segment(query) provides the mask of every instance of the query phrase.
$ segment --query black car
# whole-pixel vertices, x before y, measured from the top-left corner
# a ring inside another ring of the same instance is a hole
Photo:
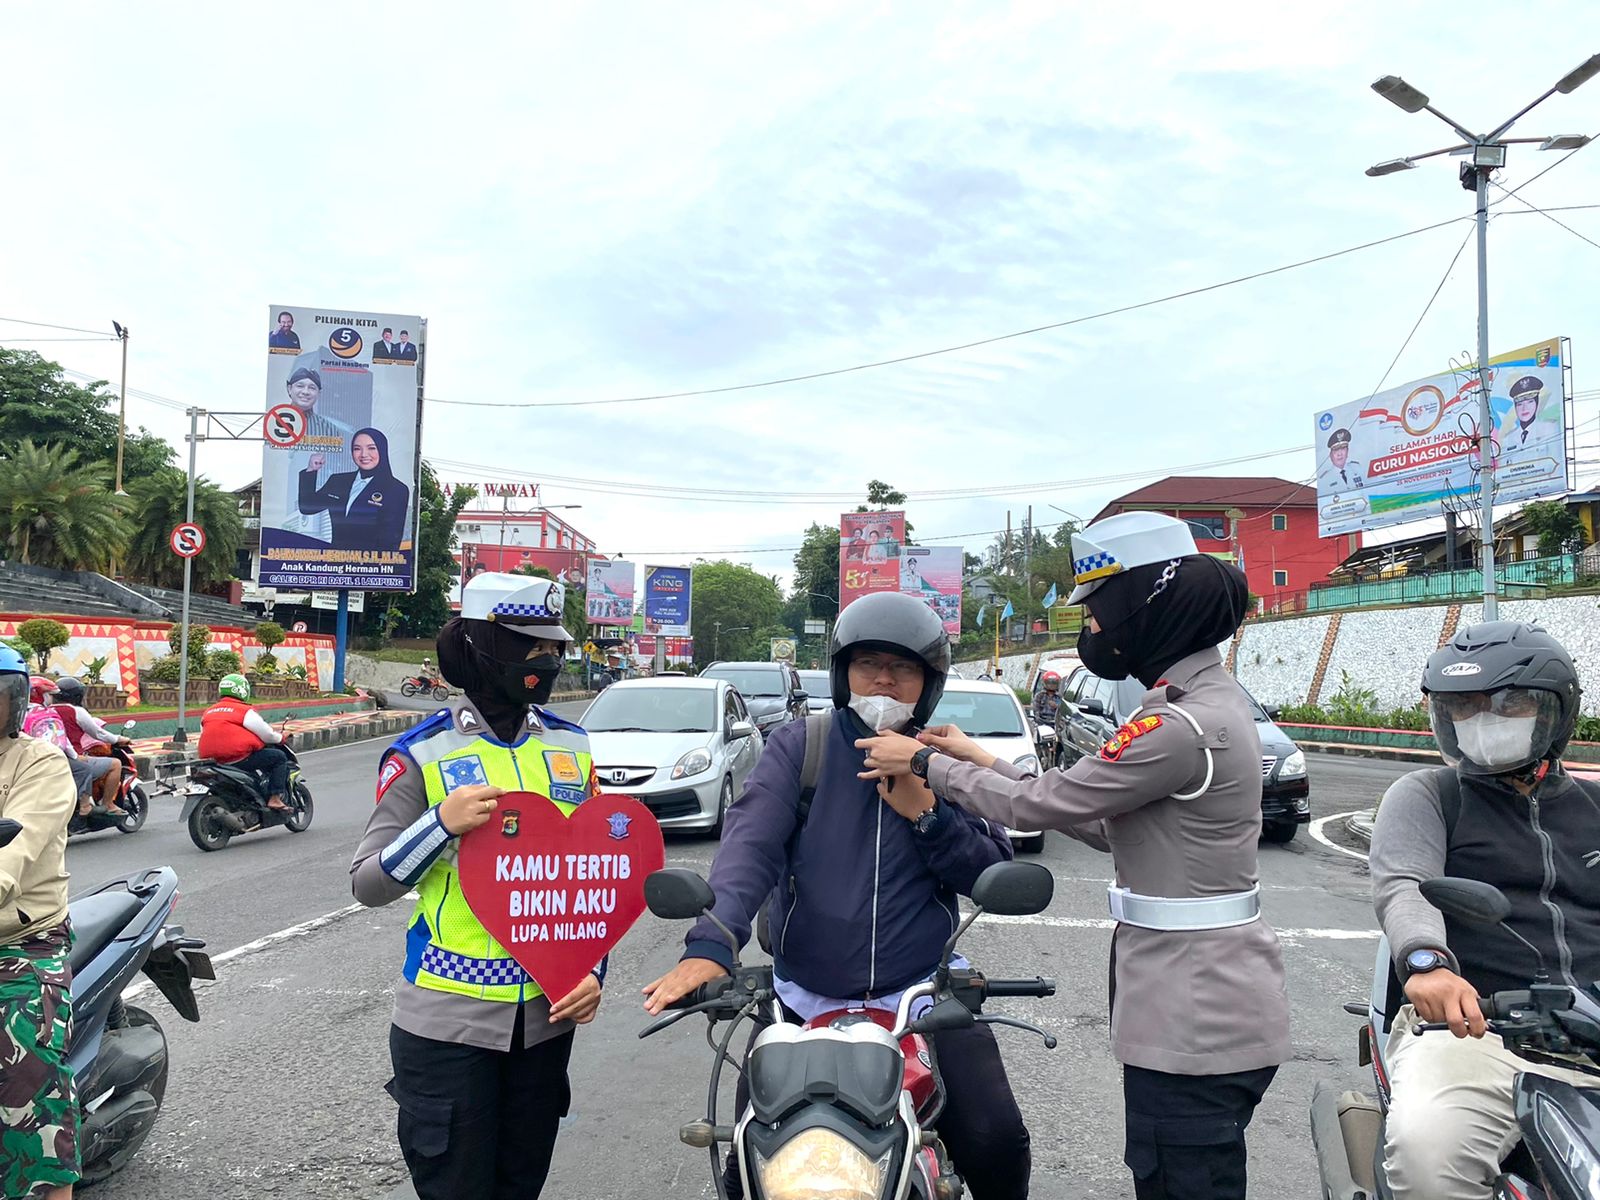
[[[715,662],[700,673],[704,677],[722,679],[731,682],[746,702],[749,712],[763,738],[788,721],[805,719],[808,709],[808,696],[796,670],[791,663],[781,661]]]
[[[1081,666],[1069,678],[1062,690],[1062,705],[1056,721],[1061,766],[1066,767],[1085,756],[1095,754],[1139,708],[1147,689],[1138,680],[1107,681]],[[1262,748],[1263,796],[1263,840],[1281,844],[1292,840],[1299,826],[1310,821],[1309,786],[1305,755],[1246,690],[1245,695],[1252,710]]]

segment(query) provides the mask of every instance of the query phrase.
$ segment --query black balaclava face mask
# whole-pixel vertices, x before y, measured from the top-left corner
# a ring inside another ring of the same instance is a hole
[[[533,639],[490,622],[455,618],[444,627],[438,639],[439,669],[447,681],[461,688],[503,740],[510,740],[522,726],[528,706],[547,704],[563,665],[559,655],[548,654],[527,658]]]
[[[1078,650],[1084,665],[1101,678],[1119,680],[1133,676],[1151,688],[1174,663],[1203,649],[1215,647],[1236,633],[1244,617],[1248,600],[1248,584],[1241,570],[1207,555],[1197,555],[1139,567],[1110,579],[1092,594],[1086,604],[1102,631],[1092,634],[1086,624],[1079,637]]]

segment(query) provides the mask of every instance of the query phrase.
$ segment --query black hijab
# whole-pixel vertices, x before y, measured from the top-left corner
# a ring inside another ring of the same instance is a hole
[[[1153,687],[1171,666],[1193,653],[1217,646],[1237,633],[1247,611],[1248,584],[1242,570],[1202,553],[1135,568],[1107,580],[1085,603],[1102,630],[1092,634],[1086,625],[1079,638],[1079,655],[1093,673],[1112,680],[1134,676],[1147,687]]]
[[[351,440],[352,453],[354,439],[364,434],[371,438],[379,453],[379,464],[370,471],[358,469],[358,476],[363,479],[384,482],[395,480],[389,461],[389,448],[386,436],[376,428],[366,427],[356,431]]]
[[[502,664],[524,660],[530,648],[529,639],[493,622],[454,617],[442,628],[437,640],[439,670],[446,680],[462,690],[502,741],[515,741],[528,712],[526,703],[509,696],[504,689]]]

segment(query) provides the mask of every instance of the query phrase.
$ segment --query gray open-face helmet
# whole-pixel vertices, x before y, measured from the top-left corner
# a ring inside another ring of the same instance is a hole
[[[943,693],[951,665],[950,642],[941,617],[924,601],[899,592],[879,592],[860,597],[843,610],[835,624],[830,646],[830,688],[835,708],[848,708],[851,698],[848,674],[852,654],[859,649],[882,650],[922,662],[924,669],[924,687],[911,719],[916,726],[926,724]]]
[[[1572,659],[1561,643],[1537,625],[1499,620],[1466,627],[1427,659],[1421,687],[1428,700],[1431,724],[1444,761],[1467,775],[1513,775],[1563,753],[1576,725],[1581,691]]]

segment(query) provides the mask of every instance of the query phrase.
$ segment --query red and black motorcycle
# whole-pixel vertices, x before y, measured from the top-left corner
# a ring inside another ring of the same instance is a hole
[[[96,742],[96,748],[86,752],[90,757],[107,756],[116,758],[123,766],[115,805],[124,811],[119,815],[113,814],[98,806],[87,815],[74,815],[68,826],[68,838],[113,828],[129,835],[141,829],[148,817],[150,804],[148,795],[140,779],[131,749],[118,744],[108,746]],[[132,719],[123,725],[123,736],[130,736],[136,724]]]
[[[401,694],[408,699],[420,695],[426,696],[431,695],[435,700],[444,701],[450,696],[448,689],[442,680],[425,675],[405,678],[401,685]]]

